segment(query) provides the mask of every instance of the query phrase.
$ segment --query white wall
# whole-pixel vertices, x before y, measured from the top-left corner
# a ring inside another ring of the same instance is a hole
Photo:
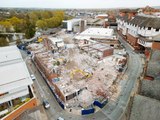
[[[151,28],[151,30],[148,30],[148,28],[143,28],[145,27],[141,28],[139,26],[138,33],[139,34],[145,37],[149,37],[152,36],[150,37],[155,36],[159,34],[160,34],[160,30],[158,31],[155,30],[157,29]]]
[[[152,45],[152,42],[147,42],[143,40],[140,39],[139,38],[137,43],[145,47],[150,47],[151,49]]]
[[[9,92],[8,94],[1,96],[0,97],[0,104],[14,99],[17,98],[24,96],[29,94],[29,91],[27,86],[19,88],[18,88],[14,90],[10,91]]]
[[[138,37],[140,35],[146,37],[150,37],[160,34],[160,30],[158,31],[155,30],[157,29],[151,28],[151,30],[148,30],[148,28],[143,28],[145,27],[141,28],[138,26],[136,26],[132,24],[127,24],[127,22],[125,22],[119,19],[117,19],[117,23],[118,25],[117,29],[119,30],[122,29],[122,34],[125,35],[126,35],[127,30],[128,28],[128,33],[135,37]]]

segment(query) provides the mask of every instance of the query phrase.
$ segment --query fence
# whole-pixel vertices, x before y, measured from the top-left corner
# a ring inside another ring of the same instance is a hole
[[[102,103],[96,100],[97,101],[94,101],[93,105],[100,107],[98,108],[102,108],[108,103],[108,99],[102,102]]]
[[[87,115],[95,112],[95,108],[89,108],[91,109],[86,109],[81,111],[82,116],[83,115]]]
[[[44,79],[49,88],[54,96],[56,100],[62,108],[62,109],[66,109],[65,108],[64,104],[63,104],[55,93],[52,85],[49,84],[48,80],[45,76],[41,71],[37,64],[36,64],[34,60],[33,61],[33,62],[36,67]]]

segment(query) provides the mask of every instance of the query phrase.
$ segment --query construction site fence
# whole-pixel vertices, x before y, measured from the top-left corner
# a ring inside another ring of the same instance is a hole
[[[102,108],[108,103],[108,99],[102,102],[100,102],[96,100],[93,102],[93,105],[98,107],[101,108]]]
[[[57,102],[58,102],[62,109],[66,109],[65,108],[64,104],[63,104],[55,93],[54,90],[54,86],[50,85],[47,78],[46,77],[43,73],[43,71],[42,73],[40,69],[34,60],[32,60],[34,64],[44,79],[47,85],[51,91]]]
[[[86,109],[81,111],[81,115],[86,115],[91,114],[95,112],[95,108],[89,108],[91,109]]]
[[[64,104],[63,104],[55,93],[52,89],[48,83],[49,88],[53,94],[53,95],[56,99],[57,103],[58,102],[62,109],[66,109],[65,108]]]

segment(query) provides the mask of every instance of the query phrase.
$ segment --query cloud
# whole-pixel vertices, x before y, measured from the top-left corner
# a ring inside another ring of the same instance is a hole
[[[107,8],[124,7],[143,7],[147,5],[154,6],[160,5],[160,0],[1,0],[0,8],[1,7],[27,7],[46,8]]]

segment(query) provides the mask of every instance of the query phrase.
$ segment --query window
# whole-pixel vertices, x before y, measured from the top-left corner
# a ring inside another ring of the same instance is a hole
[[[148,30],[151,30],[151,27],[148,27]]]
[[[72,93],[74,94],[71,94],[67,96],[66,95],[66,100],[69,100],[75,97],[76,95],[76,93]]]
[[[158,30],[160,29],[156,29],[156,32],[160,31]]]

